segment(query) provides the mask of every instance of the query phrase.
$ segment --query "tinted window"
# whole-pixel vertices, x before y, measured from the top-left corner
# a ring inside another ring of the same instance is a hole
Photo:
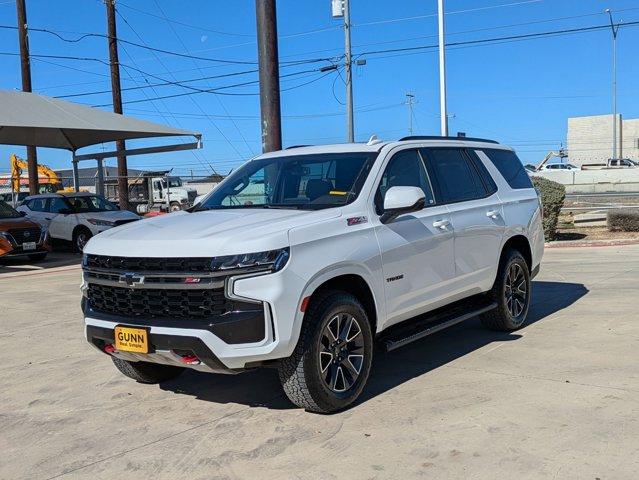
[[[389,188],[396,186],[412,186],[421,188],[425,196],[425,204],[430,205],[434,204],[434,197],[425,167],[417,150],[404,150],[394,155],[391,159],[386,167],[376,194],[375,200],[377,209],[381,214],[381,209],[383,205],[383,199]]]
[[[422,151],[429,163],[436,177],[442,201],[445,203],[451,203],[471,200],[487,196],[487,193],[477,172],[471,163],[470,159],[466,156],[462,150],[450,148],[448,149],[425,149]]]
[[[63,209],[70,209],[70,207],[63,198],[52,198],[49,204],[49,212],[54,213],[59,213]]]
[[[37,199],[32,199],[28,201],[27,205],[30,210],[37,212],[43,212],[47,211],[47,203],[48,199],[46,198],[35,198]]]
[[[489,158],[513,190],[514,189],[533,188],[531,181],[520,160],[514,152],[505,150],[496,150],[488,149],[483,151]]]
[[[481,177],[488,195],[492,195],[493,193],[497,192],[498,188],[496,184],[484,164],[474,152],[466,150],[466,154],[467,153],[471,159],[476,170],[480,175]]]

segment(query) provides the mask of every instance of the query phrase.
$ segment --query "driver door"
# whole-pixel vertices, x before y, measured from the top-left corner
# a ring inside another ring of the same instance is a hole
[[[396,186],[412,186],[419,187],[425,192],[425,207],[420,211],[402,215],[388,224],[382,224],[376,215],[375,229],[381,253],[383,271],[387,312],[387,322],[384,327],[397,323],[437,307],[436,302],[448,296],[449,284],[454,281],[455,271],[453,230],[449,212],[446,206],[437,204],[424,163],[419,152],[411,149],[395,153],[386,166],[375,195],[376,213],[381,216],[384,196],[389,188]]]

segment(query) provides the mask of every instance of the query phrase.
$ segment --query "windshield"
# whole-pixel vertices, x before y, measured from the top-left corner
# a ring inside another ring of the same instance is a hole
[[[21,214],[14,209],[8,204],[0,199],[0,218],[17,218],[21,217]]]
[[[96,195],[94,196],[86,196],[68,197],[68,201],[72,204],[73,208],[76,213],[96,212],[107,211],[116,211],[119,209],[114,205],[103,197]]]
[[[168,179],[168,184],[169,188],[173,188],[180,187],[182,186],[182,182],[180,178],[172,177]]]
[[[232,174],[202,203],[195,210],[223,209],[228,208],[270,208],[319,209],[333,207],[350,203],[355,199],[377,154],[366,152],[323,154],[277,157],[254,160],[245,164]]]

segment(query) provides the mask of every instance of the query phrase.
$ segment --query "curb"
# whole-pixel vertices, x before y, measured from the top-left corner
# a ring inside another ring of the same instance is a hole
[[[630,245],[639,245],[639,239],[617,239],[615,240],[603,240],[581,241],[556,241],[548,243],[545,243],[545,248],[558,248],[581,247],[610,247]]]

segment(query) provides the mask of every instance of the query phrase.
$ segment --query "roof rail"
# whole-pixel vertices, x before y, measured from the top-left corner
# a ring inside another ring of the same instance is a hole
[[[456,141],[469,141],[499,144],[499,142],[494,140],[480,138],[460,136],[408,136],[399,139],[399,141],[418,140],[433,140]]]

